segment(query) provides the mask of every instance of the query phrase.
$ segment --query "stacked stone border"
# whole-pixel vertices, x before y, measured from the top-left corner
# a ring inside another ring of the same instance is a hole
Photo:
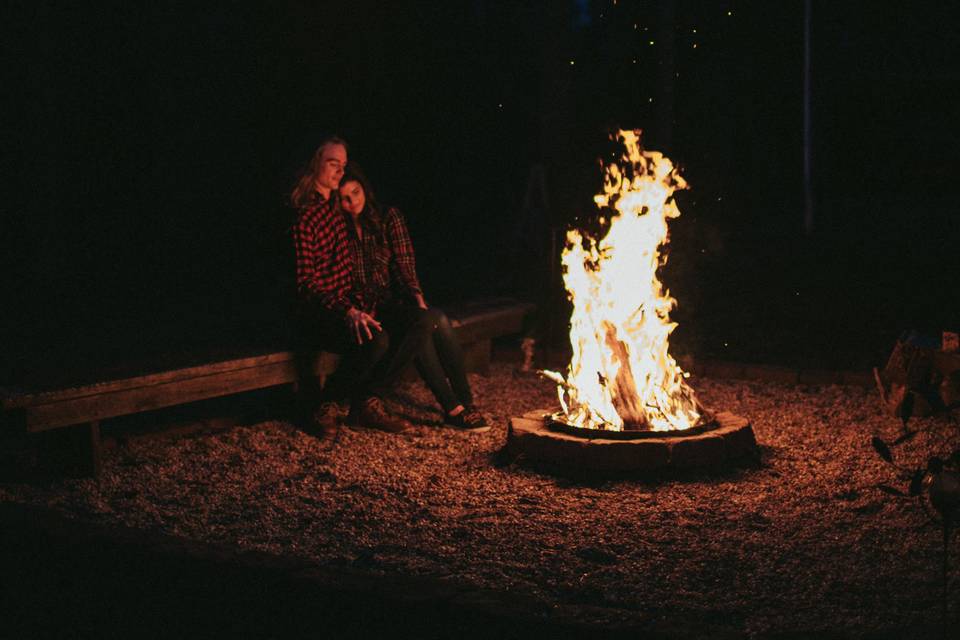
[[[547,410],[537,410],[509,420],[506,450],[510,455],[557,471],[578,474],[657,474],[665,472],[683,472],[715,469],[757,460],[758,448],[750,423],[744,418],[725,412],[716,414],[717,428],[694,435],[679,435],[629,440],[618,440],[598,438],[588,439],[553,430],[548,425]]]

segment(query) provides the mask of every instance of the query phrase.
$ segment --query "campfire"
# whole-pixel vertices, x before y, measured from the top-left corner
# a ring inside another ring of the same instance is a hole
[[[656,273],[667,261],[668,219],[681,215],[672,194],[688,186],[669,159],[659,153],[642,150],[639,131],[619,131],[625,148],[621,164],[611,163],[605,167],[604,192],[594,199],[610,216],[601,220],[608,231],[598,240],[570,229],[562,258],[565,285],[573,305],[570,326],[571,359],[566,377],[554,372],[545,373],[557,382],[562,410],[556,417],[560,422],[577,427],[617,431],[625,430],[662,432],[689,429],[710,421],[686,380],[687,376],[669,354],[669,336],[676,326],[668,317],[677,302],[665,291]]]
[[[668,220],[680,216],[673,193],[688,186],[671,161],[661,153],[642,149],[639,131],[620,131],[617,137],[625,147],[620,161],[605,166],[603,192],[594,198],[601,211],[600,226],[605,230],[595,238],[576,229],[569,231],[563,256],[564,282],[573,306],[570,321],[571,359],[565,375],[547,370],[542,373],[558,385],[560,412],[533,412],[511,421],[507,447],[538,461],[609,470],[634,470],[708,465],[754,454],[757,448],[749,422],[729,414],[712,415],[698,401],[685,373],[669,353],[669,336],[677,325],[669,319],[676,302],[660,281],[656,272],[667,263]]]

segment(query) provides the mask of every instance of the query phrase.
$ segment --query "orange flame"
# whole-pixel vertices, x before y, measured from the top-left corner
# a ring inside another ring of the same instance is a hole
[[[562,259],[565,285],[573,305],[570,324],[572,355],[566,377],[556,372],[543,372],[557,383],[562,409],[559,419],[575,426],[600,429],[669,431],[695,427],[704,412],[686,381],[686,375],[668,353],[668,336],[677,325],[668,316],[676,301],[664,290],[655,272],[667,259],[661,249],[668,241],[667,219],[681,215],[672,197],[675,190],[688,187],[669,159],[658,152],[644,151],[640,145],[640,131],[619,131],[626,150],[622,158],[626,170],[613,163],[605,168],[604,193],[594,197],[599,207],[613,206],[608,232],[597,242],[575,230],[569,231]]]

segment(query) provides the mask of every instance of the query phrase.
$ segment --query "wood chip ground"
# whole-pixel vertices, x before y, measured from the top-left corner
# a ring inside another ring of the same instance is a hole
[[[906,484],[870,449],[870,436],[896,437],[901,423],[881,413],[876,393],[859,388],[695,379],[693,383],[705,405],[749,418],[763,453],[760,468],[664,481],[575,482],[537,473],[518,464],[494,465],[510,416],[555,404],[555,390],[543,379],[515,376],[510,365],[495,363],[490,377],[470,376],[480,405],[494,426],[487,434],[467,434],[439,426],[439,415],[423,385],[410,382],[393,404],[421,424],[411,436],[345,428],[332,448],[282,421],[187,437],[134,439],[107,451],[102,480],[63,481],[50,486],[0,483],[0,500],[42,505],[76,518],[163,532],[189,539],[304,558],[324,567],[352,566],[386,574],[419,575],[455,580],[486,589],[508,590],[557,616],[594,624],[625,624],[660,618],[717,621],[748,636],[800,630],[857,636],[939,626],[941,536],[916,501],[893,498],[875,489],[877,483]],[[946,453],[957,445],[957,424],[942,417],[912,422],[926,431],[894,451],[903,466],[921,465],[931,453]],[[950,616],[960,608],[956,569],[951,570]],[[960,543],[953,543],[954,565],[960,565]]]

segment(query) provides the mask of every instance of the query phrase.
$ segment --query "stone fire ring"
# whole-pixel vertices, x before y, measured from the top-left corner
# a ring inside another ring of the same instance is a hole
[[[620,439],[584,438],[551,429],[548,425],[547,411],[537,410],[510,419],[506,448],[507,452],[529,462],[572,473],[614,473],[639,474],[714,469],[757,460],[758,448],[751,425],[745,418],[724,412],[715,415],[716,426],[708,431],[686,435],[682,433],[628,440]]]

